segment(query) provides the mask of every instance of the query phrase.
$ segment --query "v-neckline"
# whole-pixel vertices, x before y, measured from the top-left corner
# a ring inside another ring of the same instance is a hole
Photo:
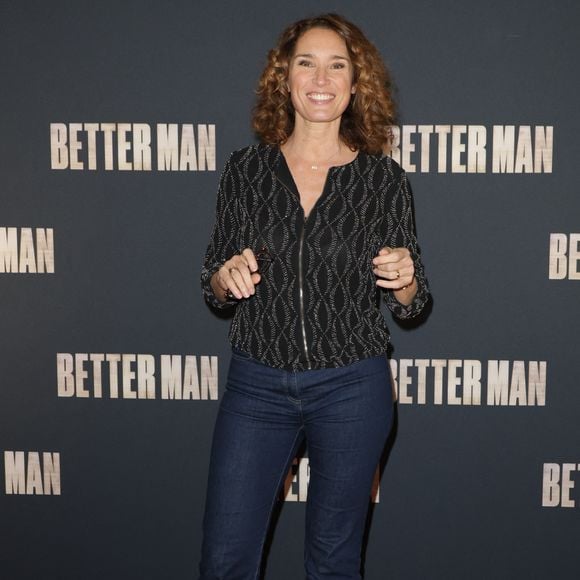
[[[360,152],[349,162],[345,164],[336,166],[330,166],[327,171],[322,190],[316,200],[308,214],[304,210],[301,200],[300,193],[293,175],[285,156],[280,147],[278,147],[279,156],[281,161],[280,166],[283,175],[277,176],[280,178],[287,178],[287,182],[281,179],[282,183],[296,196],[303,213],[305,221],[307,220],[317,206],[320,204],[321,200],[329,195],[330,174],[335,169],[342,168],[354,163],[358,159]]]

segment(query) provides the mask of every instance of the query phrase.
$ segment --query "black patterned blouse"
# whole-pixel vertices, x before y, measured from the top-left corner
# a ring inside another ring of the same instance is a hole
[[[217,202],[216,220],[207,251],[201,277],[206,302],[217,308],[236,308],[230,331],[230,344],[264,364],[293,371],[343,366],[361,359],[385,353],[389,342],[389,333],[380,306],[379,297],[382,292],[390,310],[399,318],[410,318],[420,313],[429,298],[429,291],[415,235],[411,194],[405,172],[390,158],[360,153],[353,161],[345,165],[330,168],[323,192],[309,215],[304,217],[297,189],[283,155],[277,146],[254,145],[232,153],[221,176]],[[220,303],[213,294],[210,284],[211,277],[225,261],[246,247],[269,254],[270,264],[251,298]],[[409,248],[414,262],[418,291],[412,303],[406,306],[398,302],[391,291],[378,290],[371,262],[383,246]]]

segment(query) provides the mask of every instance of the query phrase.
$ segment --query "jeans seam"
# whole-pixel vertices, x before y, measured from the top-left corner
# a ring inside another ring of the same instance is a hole
[[[300,415],[302,424],[304,424],[303,410],[302,403],[302,399],[296,398],[291,395],[289,390],[288,381],[288,375],[286,375],[285,380],[285,385],[287,393],[285,398],[293,405],[299,408]],[[291,376],[297,388],[297,383],[296,374],[292,372]]]
[[[301,426],[298,430],[290,448],[288,455],[284,464],[285,466],[276,485],[276,490],[273,497],[268,515],[266,527],[260,545],[260,552],[261,556],[259,560],[258,568],[256,571],[255,580],[258,580],[264,555],[263,553],[266,537],[271,524],[271,520],[272,512],[282,485],[285,479],[292,459],[292,455],[296,452],[297,446],[296,446],[300,433],[304,431]]]

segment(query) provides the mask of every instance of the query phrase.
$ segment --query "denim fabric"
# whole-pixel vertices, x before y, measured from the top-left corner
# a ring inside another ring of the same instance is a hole
[[[386,356],[371,357],[339,368],[292,372],[263,365],[242,352],[234,351],[214,433],[204,523],[204,537],[200,567],[201,580],[255,580],[259,573],[263,547],[272,511],[286,475],[300,443],[306,438],[310,467],[310,478],[306,511],[305,569],[307,580],[360,580],[361,547],[372,482],[392,421],[392,392]]]

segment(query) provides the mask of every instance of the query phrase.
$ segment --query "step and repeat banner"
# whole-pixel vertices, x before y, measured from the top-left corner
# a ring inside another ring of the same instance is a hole
[[[415,323],[399,324],[385,312],[393,337],[391,368],[397,392],[396,423],[371,495],[364,563],[367,580],[549,579],[577,577],[580,528],[580,191],[578,186],[580,9],[575,1],[406,2],[202,1],[0,1],[0,528],[0,577],[10,580],[49,578],[62,580],[177,579],[196,578],[211,434],[229,363],[228,318],[209,311],[200,295],[199,272],[213,222],[218,176],[230,152],[254,141],[249,122],[257,79],[280,30],[293,20],[333,10],[358,23],[382,53],[394,76],[399,112],[392,155],[408,172],[414,193],[418,236],[434,299],[427,314]],[[281,508],[267,558],[266,579],[302,579],[303,528],[309,473],[307,451],[295,460],[281,496]]]

